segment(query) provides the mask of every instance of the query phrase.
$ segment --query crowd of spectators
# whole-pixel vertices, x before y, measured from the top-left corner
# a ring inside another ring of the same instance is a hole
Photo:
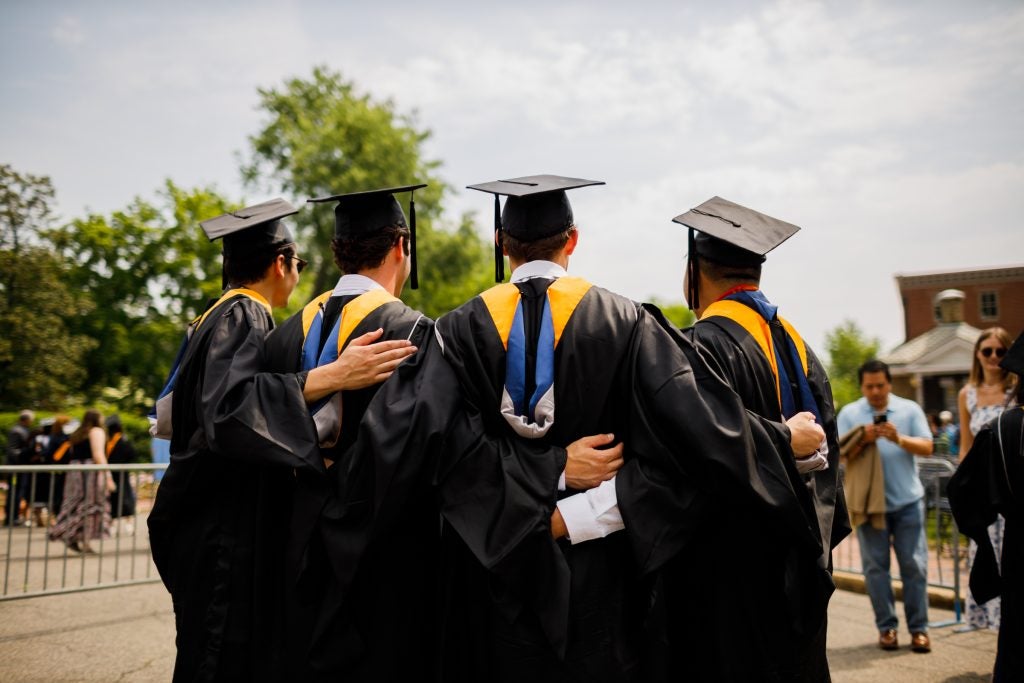
[[[123,520],[123,530],[132,533],[131,520],[135,512],[135,495],[130,477],[124,472],[105,472],[59,471],[63,466],[75,464],[115,464],[136,462],[136,454],[132,443],[125,435],[120,418],[114,414],[105,420],[98,410],[86,410],[81,422],[60,414],[37,421],[32,410],[21,410],[17,423],[8,431],[4,465],[43,465],[51,470],[3,475],[0,485],[5,491],[0,517],[4,526],[35,526],[49,529],[51,539],[64,541],[72,550],[91,551],[90,540],[109,534],[112,520]]]

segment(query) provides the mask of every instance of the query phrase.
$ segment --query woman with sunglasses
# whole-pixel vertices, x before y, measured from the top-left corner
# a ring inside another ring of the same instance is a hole
[[[984,329],[975,344],[971,371],[968,382],[959,392],[958,401],[960,421],[960,454],[963,459],[971,449],[975,436],[985,424],[996,418],[1006,407],[1012,403],[1017,376],[999,366],[1012,342],[1010,335],[1001,326]],[[968,623],[972,628],[999,630],[1001,601],[997,598],[979,605],[969,591],[967,599],[967,613]],[[989,528],[989,535],[997,556],[1001,552],[1004,523],[1002,516],[997,516],[996,520]],[[973,565],[978,545],[972,540],[969,545],[969,564]]]

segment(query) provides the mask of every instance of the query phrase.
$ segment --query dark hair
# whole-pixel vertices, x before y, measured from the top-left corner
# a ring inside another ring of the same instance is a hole
[[[336,237],[330,242],[336,266],[345,274],[351,274],[382,265],[389,251],[404,237],[403,250],[407,256],[410,250],[410,231],[408,227],[395,225],[385,227],[364,235]]]
[[[119,415],[115,414],[110,416],[106,419],[105,424],[108,434],[112,435],[113,434],[123,432],[123,427]]]
[[[574,225],[563,231],[550,236],[533,241],[524,241],[514,238],[505,231],[501,233],[501,242],[506,252],[510,257],[522,262],[527,262],[539,260],[551,260],[566,244],[570,238],[577,230]]]
[[[74,431],[70,437],[71,445],[75,445],[87,439],[90,430],[95,427],[103,428],[101,413],[97,410],[93,409],[89,409],[84,414],[81,422],[78,428]]]
[[[760,264],[752,266],[742,266],[722,264],[699,254],[698,259],[699,270],[710,280],[718,282],[730,282],[759,285],[760,281],[762,268]]]
[[[251,251],[244,248],[233,250],[230,255],[224,255],[224,274],[228,285],[243,285],[257,282],[263,278],[267,270],[279,256],[294,257],[296,252],[294,242],[274,249],[262,248]]]
[[[889,367],[886,363],[876,359],[870,359],[858,368],[858,384],[863,384],[863,377],[865,373],[869,373],[884,372],[887,382],[891,383],[891,375]]]

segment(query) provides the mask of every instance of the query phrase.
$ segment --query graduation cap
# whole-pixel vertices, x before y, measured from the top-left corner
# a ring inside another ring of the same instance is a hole
[[[1024,381],[1024,334],[1021,334],[1010,347],[1006,355],[1000,363],[1000,367],[1009,372],[1016,373],[1022,377],[1017,381]]]
[[[335,237],[357,237],[367,235],[384,228],[393,226],[410,227],[410,285],[413,290],[418,288],[417,260],[416,255],[416,221],[415,206],[413,194],[415,190],[427,187],[426,183],[320,197],[306,200],[311,203],[319,203],[331,201],[337,202],[335,209]],[[393,195],[396,193],[410,191],[409,219],[408,223],[400,205]]]
[[[231,212],[200,222],[202,228],[211,242],[223,238],[223,252],[225,260],[235,253],[245,252],[250,253],[263,249],[272,250],[295,242],[294,238],[285,224],[281,222],[282,218],[299,213],[297,209],[284,199],[277,198],[272,200]],[[227,285],[226,278],[222,272],[222,287]]]
[[[801,228],[716,196],[695,208],[675,217],[673,221],[689,228],[689,259],[688,263],[689,287],[687,298],[691,309],[699,308],[698,293],[698,259],[703,258],[722,265],[744,267],[758,266],[766,260],[766,254],[794,235]]]
[[[516,239],[529,242],[539,240],[565,231],[574,224],[572,209],[565,192],[572,189],[605,184],[604,182],[551,175],[536,175],[471,185],[466,188],[495,194],[495,233],[500,236],[495,245],[496,282],[504,281],[504,265],[500,234],[503,230]],[[503,213],[500,206],[500,195],[508,196]]]

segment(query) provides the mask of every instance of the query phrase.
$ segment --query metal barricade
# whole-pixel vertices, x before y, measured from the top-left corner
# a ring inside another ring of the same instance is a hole
[[[167,464],[62,465],[0,466],[0,480],[6,480],[8,487],[3,497],[4,525],[0,530],[0,565],[0,601],[91,590],[158,581],[159,577],[151,559],[147,521],[157,488],[153,473],[165,471]],[[81,534],[53,537],[60,530],[78,528],[79,524],[95,531],[92,538],[81,538]],[[105,483],[108,472],[118,488],[112,495],[97,489]],[[74,505],[75,501],[62,500],[66,491],[79,492],[84,506]],[[123,514],[130,509],[130,513],[108,518],[111,509]],[[129,492],[134,495],[134,506],[127,505]],[[16,492],[29,492],[21,501]],[[83,513],[75,516],[75,507]]]

